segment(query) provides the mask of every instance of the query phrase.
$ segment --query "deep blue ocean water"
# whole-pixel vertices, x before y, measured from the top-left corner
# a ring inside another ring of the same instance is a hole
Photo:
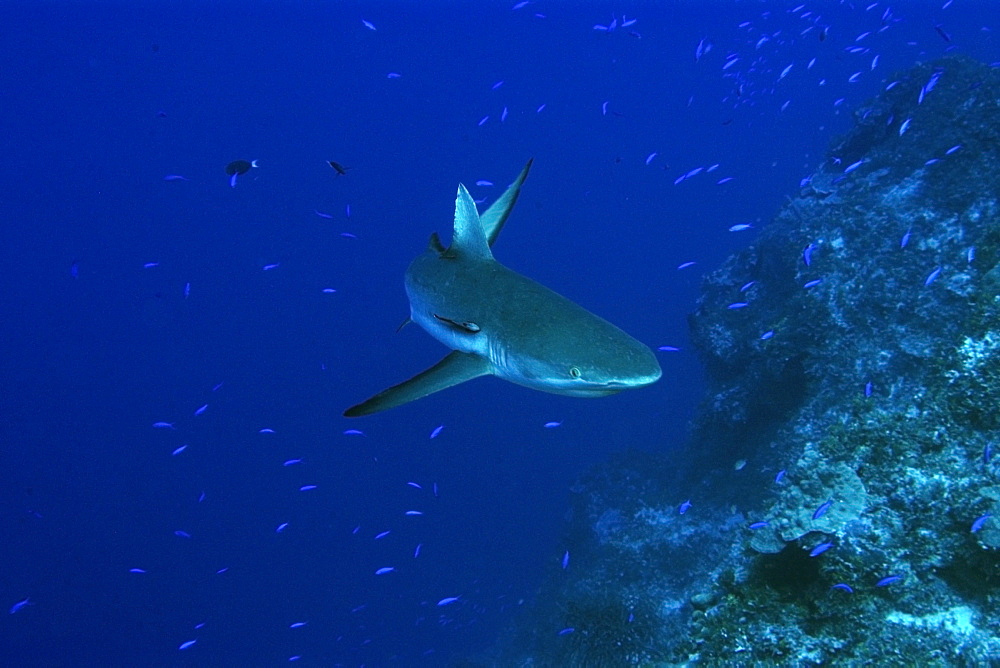
[[[990,63],[1000,59],[990,2],[574,2],[537,1],[512,9],[516,3],[314,2],[127,3],[11,2],[0,5],[0,181],[0,305],[0,604],[0,661],[6,665],[277,665],[297,656],[302,665],[441,665],[486,651],[498,642],[566,549],[561,538],[569,488],[581,473],[625,448],[681,453],[703,388],[698,360],[686,337],[701,274],[744,245],[821,161],[832,137],[850,128],[852,113],[908,66],[956,51]],[[408,313],[402,274],[433,232],[450,235],[457,183],[489,203],[533,156],[533,171],[494,251],[497,259],[610,320],[658,351],[665,377],[652,387],[594,401],[539,393],[487,377],[384,413],[354,421],[340,416],[345,408],[432,365],[447,351],[415,325],[395,332]],[[239,159],[259,162],[232,187],[224,167]],[[338,176],[327,160],[351,167]]]

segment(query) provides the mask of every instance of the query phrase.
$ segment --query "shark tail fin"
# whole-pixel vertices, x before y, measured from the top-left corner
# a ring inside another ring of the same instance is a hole
[[[492,367],[488,361],[478,356],[454,350],[432,367],[401,383],[386,389],[365,401],[349,408],[344,413],[344,417],[358,417],[368,415],[402,405],[474,378],[492,373]]]
[[[521,172],[500,198],[495,201],[480,217],[481,223],[486,235],[488,245],[492,246],[501,231],[511,212],[519,196],[521,188],[527,177],[533,162],[533,158],[528,160]]]

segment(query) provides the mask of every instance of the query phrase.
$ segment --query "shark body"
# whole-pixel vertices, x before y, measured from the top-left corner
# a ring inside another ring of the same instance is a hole
[[[496,202],[480,215],[470,194],[461,183],[458,188],[452,245],[446,249],[434,233],[427,250],[413,261],[406,272],[405,284],[411,307],[410,318],[452,351],[434,366],[344,411],[347,417],[359,417],[395,407],[480,376],[492,375],[529,388],[570,396],[597,397],[651,384],[660,378],[662,372],[653,351],[617,327],[553,291],[495,261],[491,248],[512,210],[532,164],[530,159],[515,181]]]

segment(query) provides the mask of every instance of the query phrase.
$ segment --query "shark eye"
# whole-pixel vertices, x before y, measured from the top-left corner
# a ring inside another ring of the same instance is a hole
[[[582,374],[581,375],[581,371],[578,367],[574,366],[569,368],[569,372],[570,376],[574,378],[580,378]]]

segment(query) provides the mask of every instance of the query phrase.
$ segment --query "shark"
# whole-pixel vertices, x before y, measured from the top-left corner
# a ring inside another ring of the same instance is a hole
[[[394,408],[482,376],[491,375],[527,388],[576,397],[601,397],[652,384],[661,378],[662,371],[653,350],[622,330],[556,292],[504,266],[493,257],[492,247],[513,210],[533,162],[529,160],[512,185],[481,214],[464,184],[458,185],[451,245],[446,247],[435,232],[431,235],[427,250],[411,262],[404,276],[411,314],[401,327],[413,321],[452,351],[432,367],[345,410],[344,417],[361,417]]]

